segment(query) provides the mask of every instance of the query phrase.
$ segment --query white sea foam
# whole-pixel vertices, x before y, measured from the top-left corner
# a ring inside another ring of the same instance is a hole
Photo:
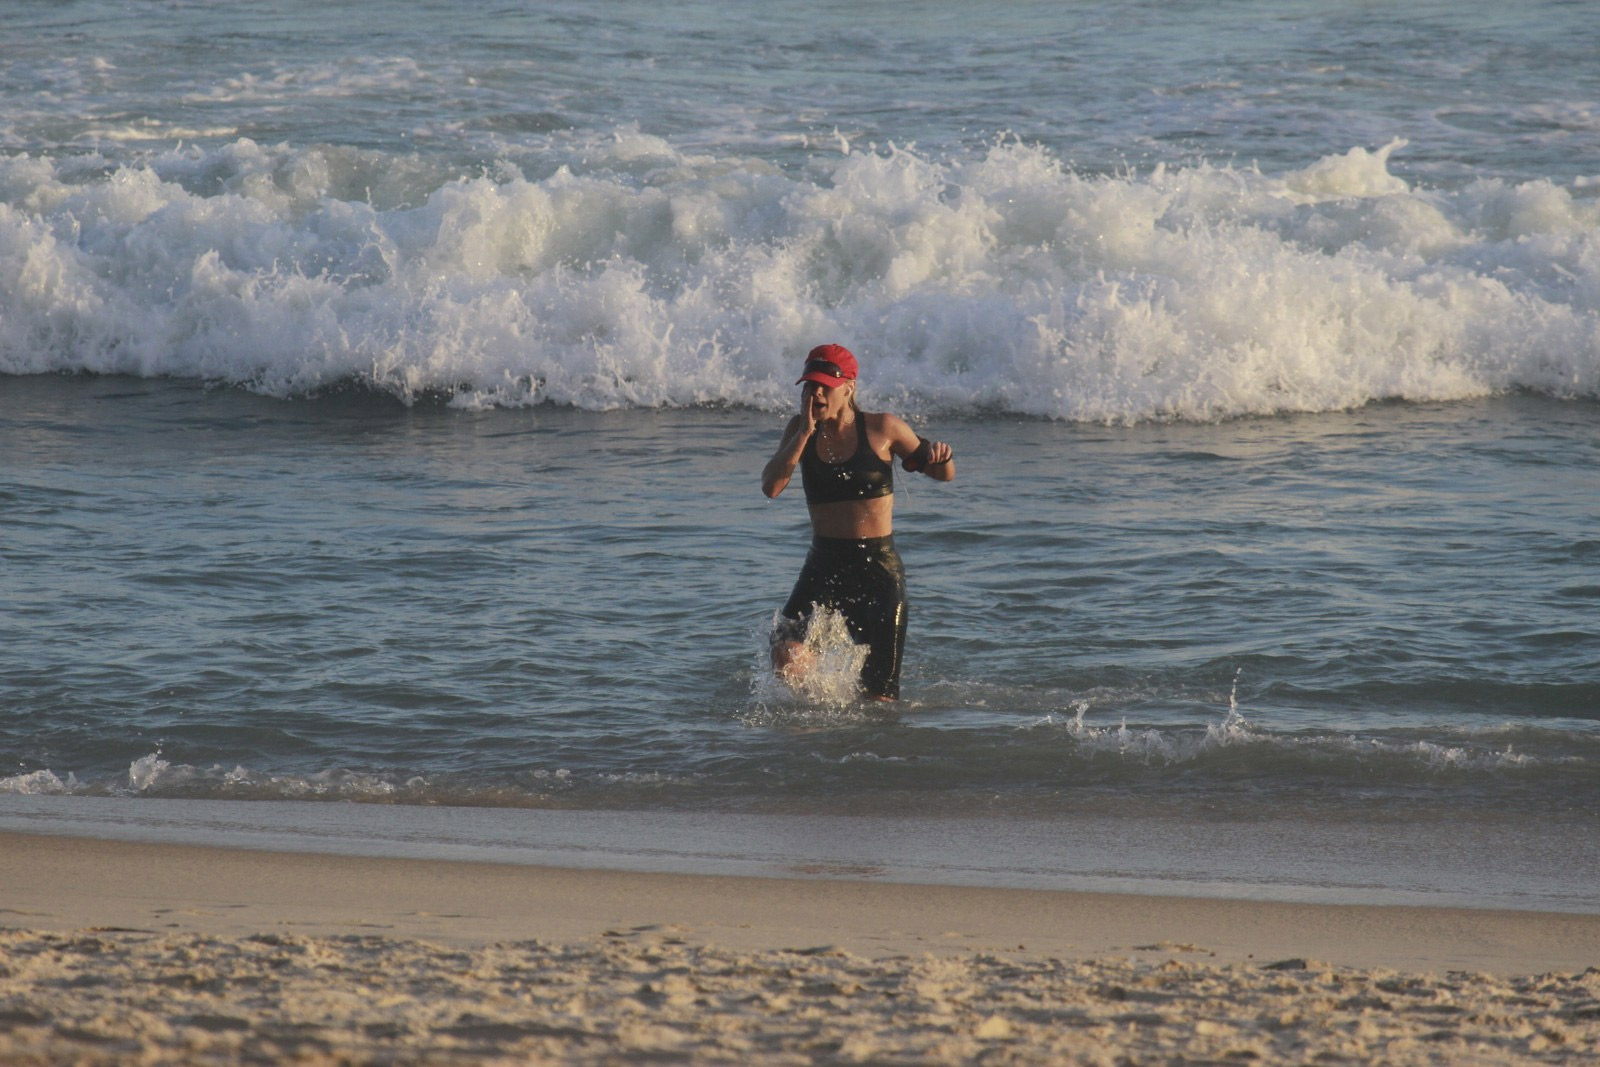
[[[1030,725],[1028,729],[1062,730],[1075,741],[1078,754],[1092,759],[1110,756],[1153,767],[1180,766],[1206,760],[1225,750],[1254,749],[1253,765],[1264,771],[1281,758],[1314,761],[1331,774],[1342,768],[1348,772],[1381,761],[1425,775],[1450,771],[1491,772],[1584,766],[1588,761],[1577,755],[1540,756],[1516,750],[1510,742],[1500,746],[1473,729],[1444,730],[1443,736],[1430,739],[1337,732],[1276,733],[1251,722],[1234,707],[1220,720],[1204,724],[1203,728],[1131,727],[1124,720],[1112,726],[1085,722],[1090,705],[1080,702],[1069,720],[1050,716]]]
[[[0,778],[0,794],[33,795],[60,794],[75,792],[82,786],[71,772],[64,780],[48,769],[40,769],[30,772]]]
[[[1029,729],[1061,727],[1076,743],[1078,754],[1090,757],[1110,755],[1152,765],[1172,765],[1186,763],[1215,750],[1244,744],[1271,743],[1270,736],[1252,726],[1237,710],[1231,710],[1222,720],[1206,724],[1201,731],[1151,727],[1130,728],[1125,720],[1114,726],[1095,725],[1084,721],[1090,707],[1086,702],[1076,705],[1072,719],[1059,721],[1053,716],[1035,723]]]
[[[256,771],[237,764],[230,770],[215,764],[209,767],[169,762],[158,750],[131,762],[124,787],[112,782],[109,788],[78,782],[75,775],[69,775],[70,783],[60,791],[130,793],[140,795],[169,795],[175,792],[229,795],[250,795],[286,799],[328,798],[375,801],[389,800],[407,792],[426,796],[428,781],[417,776],[400,783],[378,775],[337,768],[304,774],[282,775]]]
[[[550,401],[595,409],[722,402],[773,408],[789,403],[794,361],[815,341],[838,340],[862,355],[868,397],[900,406],[1009,411],[1080,420],[1209,419],[1255,413],[1339,409],[1382,398],[1443,401],[1523,388],[1563,396],[1600,396],[1600,203],[1553,184],[1485,181],[1448,193],[1410,188],[1386,167],[1399,144],[1340,152],[1293,174],[1205,166],[1102,179],[1077,176],[1044,150],[1007,141],[972,159],[939,162],[905,149],[847,153],[817,181],[780,173],[759,161],[686,154],[655,138],[625,130],[536,181],[506,164],[496,176],[442,181],[434,165],[353,150],[266,148],[242,140],[215,151],[174,151],[145,166],[84,178],[75,164],[26,158],[0,160],[0,372],[80,371],[199,377],[290,396],[354,380],[404,396],[439,390],[466,406]]]

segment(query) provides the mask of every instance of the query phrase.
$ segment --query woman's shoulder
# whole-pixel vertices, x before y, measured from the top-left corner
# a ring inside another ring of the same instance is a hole
[[[886,433],[908,425],[900,416],[887,412],[870,412],[862,411],[861,416],[865,421],[865,425],[872,431],[878,433]]]
[[[888,412],[875,412],[871,413],[863,412],[863,417],[867,420],[866,424],[872,431],[895,435],[912,432],[909,423],[901,416]]]
[[[871,438],[889,448],[893,451],[896,444],[906,447],[915,447],[916,435],[904,419],[897,415],[885,412],[862,412],[861,416]]]

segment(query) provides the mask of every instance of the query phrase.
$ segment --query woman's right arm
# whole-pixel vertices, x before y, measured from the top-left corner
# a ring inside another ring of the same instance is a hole
[[[804,415],[797,414],[788,422],[783,439],[777,450],[762,471],[762,491],[769,498],[775,498],[786,488],[799,462],[806,443],[814,429],[814,424],[810,423]]]

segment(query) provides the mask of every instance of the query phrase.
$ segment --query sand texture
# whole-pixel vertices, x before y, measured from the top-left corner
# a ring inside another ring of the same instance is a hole
[[[0,933],[0,1059],[7,1063],[264,1062],[445,1063],[471,1061],[590,1063],[1115,1063],[1276,1062],[1471,1064],[1592,1062],[1600,1043],[1600,972],[1519,978],[1460,973],[1428,976],[1337,968],[1304,959],[1252,965],[1208,963],[1200,953],[1168,948],[1164,961],[979,955],[867,958],[835,948],[735,951],[687,942],[668,929],[617,931],[579,944],[504,943],[465,949],[366,935],[321,938],[271,933],[240,938],[92,930],[72,934]]]
[[[0,834],[0,1064],[262,1063],[647,1063],[1164,1064],[1274,1062],[1424,1064],[1594,1063],[1600,1055],[1600,968],[1600,923],[1600,916],[1295,905],[769,879],[707,878],[264,853]],[[1332,962],[1305,947],[1333,949]]]

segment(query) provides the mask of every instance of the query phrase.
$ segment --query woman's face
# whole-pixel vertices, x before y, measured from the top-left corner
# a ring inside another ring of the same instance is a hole
[[[826,386],[816,382],[808,381],[803,384],[803,396],[812,416],[815,421],[839,418],[848,407],[853,393],[853,385],[849,382],[836,387]]]

